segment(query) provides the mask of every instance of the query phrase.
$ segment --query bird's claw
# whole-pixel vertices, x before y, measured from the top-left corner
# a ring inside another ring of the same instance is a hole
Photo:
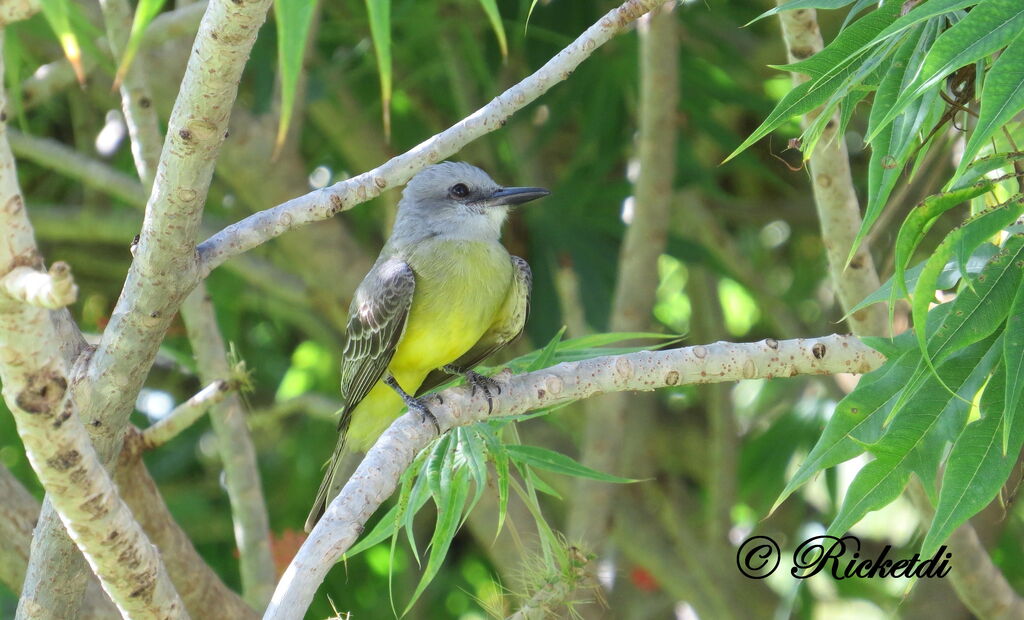
[[[497,394],[501,395],[501,386],[499,382],[489,377],[483,375],[469,369],[465,374],[466,381],[471,387],[471,396],[475,395],[478,388],[483,392],[486,397],[488,404],[488,415],[493,411],[492,388]]]
[[[406,403],[409,409],[417,411],[421,417],[421,421],[425,423],[429,420],[433,424],[439,436],[441,434],[441,430],[437,418],[431,411],[422,398],[410,398]]]

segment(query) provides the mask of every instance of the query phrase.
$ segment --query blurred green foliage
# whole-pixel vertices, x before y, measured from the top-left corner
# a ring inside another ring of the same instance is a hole
[[[669,247],[657,266],[660,283],[653,319],[667,333],[687,333],[685,344],[823,334],[838,330],[842,314],[826,281],[825,257],[801,155],[785,148],[800,124],[784,114],[759,142],[724,166],[719,165],[792,90],[789,76],[768,68],[786,57],[776,23],[770,19],[741,27],[768,7],[766,2],[686,2],[677,8],[681,37],[677,207],[668,223]],[[617,3],[607,2],[497,0],[504,30],[496,30],[487,1],[390,2],[391,131],[384,129],[380,66],[365,0],[320,1],[314,12],[287,140],[275,154],[282,88],[290,79],[279,74],[277,24],[264,25],[245,73],[229,138],[205,209],[210,229],[377,165],[464,117],[545,62]],[[506,228],[505,244],[531,263],[536,278],[528,336],[500,361],[544,345],[567,323],[570,338],[607,331],[623,226],[620,212],[630,194],[638,99],[637,36],[629,33],[601,48],[570,77],[494,133],[466,147],[457,157],[483,166],[501,183],[547,186],[554,195],[542,205],[515,212]],[[298,533],[335,441],[338,349],[348,297],[387,234],[397,191],[335,218],[294,232],[252,252],[277,275],[248,277],[231,264],[213,273],[208,283],[221,329],[251,370],[255,391],[247,396],[280,568],[302,539]],[[756,528],[795,539],[832,522],[852,473],[828,470],[762,522],[802,457],[813,448],[843,393],[833,381],[801,379],[743,382],[722,390],[735,424],[731,455],[712,452],[715,391],[694,385],[661,390],[653,401],[657,433],[649,441],[659,483],[685,499],[672,504],[698,538],[698,548],[670,548],[678,562],[733,563],[727,541],[703,539],[714,468],[726,468],[736,485],[725,527],[731,538]],[[130,176],[135,174],[112,83],[116,61],[92,43],[100,20],[95,4],[80,7],[91,28],[78,29],[90,78],[82,89],[69,82],[44,97],[37,84],[63,55],[42,15],[9,28],[6,47],[8,90],[22,132],[55,140]],[[46,260],[70,262],[82,293],[72,312],[86,333],[103,330],[131,259],[127,248],[142,216],[138,207],[111,197],[101,184],[56,173],[43,161],[19,158],[19,176]],[[407,614],[411,618],[480,618],[514,611],[513,595],[529,594],[539,534],[527,518],[516,523],[519,548],[493,541],[497,511],[491,507],[488,522],[461,529],[433,582]],[[230,513],[210,424],[204,420],[145,459],[175,517],[207,560],[232,587],[239,587]],[[386,617],[409,601],[424,570],[406,545],[383,542],[335,567],[310,610],[311,619],[351,610],[355,618]],[[615,568],[614,610],[630,609],[634,617],[666,617],[685,591],[685,581],[658,563],[625,556]],[[857,601],[878,617],[899,613],[902,593],[879,580],[853,580],[800,589],[793,606],[797,617],[811,618],[836,604]],[[183,327],[176,321],[147,385],[179,403],[199,388]],[[577,456],[584,408],[575,405],[516,426],[523,442]],[[163,120],[170,109],[191,38],[185,35],[141,50]],[[945,138],[930,165],[941,174],[902,178],[889,207],[903,213],[952,174]],[[1019,518],[992,526],[995,559],[1016,586],[1024,579]],[[858,195],[869,196],[868,116],[864,106],[852,114],[847,133]],[[0,460],[41,497],[9,415],[0,415]],[[907,557],[921,540],[865,522],[853,530],[872,545],[893,544]],[[895,227],[882,226],[873,240],[883,279],[893,274]],[[430,507],[410,522],[422,556],[435,523]],[[565,503],[543,494],[538,502],[555,530],[563,529]],[[959,219],[947,212],[920,245],[931,249]],[[819,13],[826,42],[833,39],[846,15],[841,11]],[[687,204],[711,214],[716,231],[693,227]],[[538,471],[536,481],[565,496],[566,478]],[[693,319],[710,303],[722,322],[711,329]],[[706,275],[714,281],[710,300],[693,297],[694,286]],[[786,583],[759,592],[774,604],[788,596]],[[12,614],[16,598],[0,588],[0,617]],[[725,599],[738,587],[756,588],[747,580],[720,583]],[[167,3],[162,18],[185,4]],[[796,325],[797,333],[780,333],[779,325]]]

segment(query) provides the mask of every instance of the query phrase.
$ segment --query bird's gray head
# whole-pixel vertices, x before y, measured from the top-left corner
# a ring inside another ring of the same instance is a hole
[[[548,195],[548,191],[541,188],[523,187],[506,188],[498,185],[484,170],[463,162],[444,162],[426,168],[411,179],[405,188],[399,206],[393,238],[409,240],[426,236],[440,236],[477,240],[499,239],[501,226],[510,207]]]

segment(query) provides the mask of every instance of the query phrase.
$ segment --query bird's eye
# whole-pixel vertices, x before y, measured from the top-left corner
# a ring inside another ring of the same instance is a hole
[[[469,188],[465,184],[461,183],[457,183],[451,187],[449,191],[451,195],[457,198],[464,198],[469,195]]]

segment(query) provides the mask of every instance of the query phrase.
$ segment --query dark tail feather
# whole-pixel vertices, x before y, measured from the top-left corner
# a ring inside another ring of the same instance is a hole
[[[345,439],[349,418],[346,412],[342,417],[339,427],[338,441],[327,468],[312,508],[305,523],[304,530],[308,534],[324,514],[327,507],[340,491],[343,485],[344,481],[339,474],[344,461]]]

